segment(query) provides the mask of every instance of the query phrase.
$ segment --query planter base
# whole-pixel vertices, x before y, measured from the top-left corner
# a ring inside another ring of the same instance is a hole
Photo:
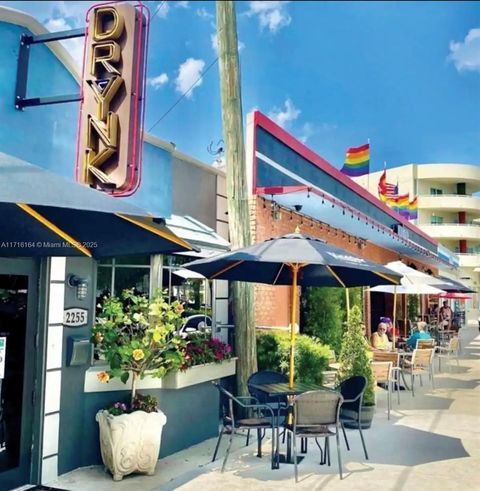
[[[136,472],[153,475],[160,451],[160,445],[162,430],[166,422],[166,417],[163,412],[149,413],[142,411],[136,411],[132,413],[118,416],[112,416],[106,411],[99,411],[96,416],[100,431],[100,442],[102,459],[106,469],[112,474],[114,481],[120,481],[126,475]]]
[[[360,423],[362,429],[369,429],[371,426],[376,407],[377,406],[363,406],[362,411]],[[358,429],[358,425],[356,421],[348,421],[344,423],[345,428],[352,429]],[[345,415],[348,416],[348,410],[345,410]],[[356,413],[353,413],[352,417],[355,417]]]

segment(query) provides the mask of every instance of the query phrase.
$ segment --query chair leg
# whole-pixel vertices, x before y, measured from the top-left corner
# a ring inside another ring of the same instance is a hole
[[[225,468],[226,464],[231,448],[233,442],[233,438],[235,433],[235,429],[233,427],[230,436],[229,443],[227,449],[222,466],[221,473],[223,473]]]
[[[250,429],[247,430],[246,446],[250,445],[249,444],[250,434]]]
[[[259,429],[257,429],[257,457],[260,458],[262,457],[262,431],[259,427]]]
[[[341,422],[342,431],[343,431],[344,438],[346,445],[348,451],[350,451],[350,449],[348,441],[346,434],[345,429],[343,422]]]
[[[295,481],[297,484],[298,480],[298,470],[297,457],[297,453],[296,442],[297,438],[295,433],[293,433],[293,449],[294,467]]]
[[[219,434],[214,452],[212,460],[212,462],[214,462],[216,458],[220,443],[221,440],[224,432],[224,428],[223,425]]]
[[[364,438],[362,430],[360,420],[358,424],[361,439],[362,445],[363,447],[366,460],[370,459],[369,458],[368,455]]]
[[[276,454],[276,441],[277,439],[275,435],[276,433],[274,426],[273,425],[271,429],[272,433],[272,441],[271,460],[271,467],[272,469],[276,469],[277,468],[275,456]]]
[[[337,426],[336,436],[337,452],[338,459],[339,473],[341,481],[343,479],[342,468],[341,452],[340,448],[339,435],[338,428]]]
[[[415,394],[414,393],[414,375],[412,370],[411,375],[411,382],[412,392],[412,396],[413,398]]]
[[[390,419],[391,403],[391,385],[392,383],[390,379],[387,384],[387,411],[388,419]]]

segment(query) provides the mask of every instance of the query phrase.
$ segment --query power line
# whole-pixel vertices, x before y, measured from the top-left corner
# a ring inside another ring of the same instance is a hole
[[[151,16],[150,21],[150,23],[157,14],[163,7],[167,2],[167,0],[163,0],[156,10],[155,11],[153,15]]]
[[[176,101],[148,130],[148,133],[163,120],[181,101],[186,96],[187,96],[196,85],[206,74],[215,64],[218,60],[218,55],[207,67],[200,75],[195,81]]]

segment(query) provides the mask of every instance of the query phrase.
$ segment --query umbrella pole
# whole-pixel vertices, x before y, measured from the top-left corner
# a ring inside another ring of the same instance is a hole
[[[395,349],[395,342],[396,322],[396,314],[397,294],[397,289],[395,284],[394,289],[394,293],[393,312],[393,316],[392,314],[393,322],[393,349]]]
[[[345,288],[346,300],[347,317],[347,321],[349,320],[350,316],[350,306],[349,289],[347,288]]]
[[[297,303],[298,297],[297,292],[298,288],[297,284],[298,278],[298,272],[301,267],[297,264],[290,265],[293,275],[292,288],[291,311],[291,327],[290,350],[289,380],[289,387],[292,388],[294,384],[294,364],[295,342],[295,326],[297,314]]]

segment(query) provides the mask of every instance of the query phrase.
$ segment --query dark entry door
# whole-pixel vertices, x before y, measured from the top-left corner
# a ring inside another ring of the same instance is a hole
[[[38,273],[36,261],[28,259],[8,259],[0,258],[0,491],[8,490],[30,482],[32,458],[32,449],[33,396],[35,365],[35,336],[37,324],[37,303]]]

